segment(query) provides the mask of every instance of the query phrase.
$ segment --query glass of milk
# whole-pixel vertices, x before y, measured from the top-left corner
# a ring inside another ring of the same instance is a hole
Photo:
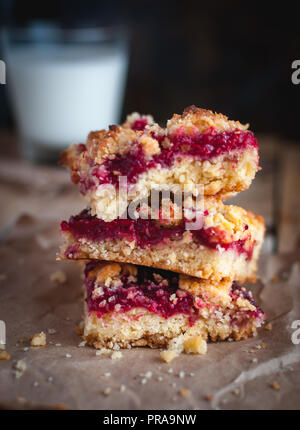
[[[126,80],[128,57],[127,35],[123,28],[108,28],[65,30],[54,27],[36,26],[26,30],[14,29],[3,33],[4,58],[7,68],[6,79],[19,134],[21,154],[29,160],[48,161],[57,158],[58,153],[72,143],[84,142],[90,130],[98,130],[119,122]]]

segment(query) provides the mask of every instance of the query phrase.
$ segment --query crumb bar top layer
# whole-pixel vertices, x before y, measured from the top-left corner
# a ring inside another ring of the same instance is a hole
[[[81,192],[92,200],[96,200],[94,194],[102,185],[112,185],[118,190],[120,177],[126,177],[128,190],[133,200],[142,186],[148,191],[150,181],[152,185],[162,183],[183,185],[196,182],[204,185],[204,192],[208,195],[218,194],[223,197],[248,188],[258,169],[259,156],[257,140],[252,132],[248,130],[248,126],[235,121],[228,120],[224,115],[192,106],[186,109],[182,115],[173,115],[164,129],[154,122],[151,116],[140,115],[136,113],[129,116],[122,126],[110,126],[109,130],[94,131],[89,134],[86,144],[73,145],[62,153],[61,164],[70,168],[72,181],[79,186]],[[94,202],[96,212],[96,202]]]

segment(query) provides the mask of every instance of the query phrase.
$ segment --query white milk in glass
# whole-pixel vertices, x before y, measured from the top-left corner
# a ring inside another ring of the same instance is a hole
[[[122,104],[127,68],[127,50],[119,46],[61,45],[32,44],[12,47],[7,54],[8,71],[7,78],[24,154],[28,157],[35,158],[31,152],[43,147],[50,149],[61,149],[75,142],[85,142],[88,132],[105,128],[109,125],[118,123]]]

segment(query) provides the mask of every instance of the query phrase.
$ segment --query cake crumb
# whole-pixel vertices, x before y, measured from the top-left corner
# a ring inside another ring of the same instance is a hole
[[[272,384],[272,388],[277,391],[281,390],[280,389],[280,383],[279,385],[278,381],[274,381]]]
[[[212,401],[213,397],[211,394],[206,394],[208,395],[205,395],[204,399],[208,401]]]
[[[66,273],[61,270],[58,271],[54,272],[50,277],[51,282],[58,284],[62,284],[66,283],[67,279]]]
[[[233,392],[233,393],[235,396],[239,396],[240,394],[240,390],[239,389],[235,389]]]
[[[185,388],[186,389],[183,389],[179,390],[179,394],[183,397],[189,397],[191,393],[191,392],[190,390]]]
[[[24,373],[27,367],[27,366],[24,360],[17,360],[19,361],[15,362],[13,368],[14,366],[15,376],[16,378],[20,378]]]
[[[106,348],[101,348],[100,350],[96,350],[96,356],[105,355],[109,355],[111,352],[111,350]]]
[[[272,281],[275,283],[277,283],[279,279],[279,277],[276,273],[272,278]]]
[[[122,358],[123,356],[122,352],[120,351],[116,351],[112,353],[111,358],[112,360],[116,360]]]
[[[16,399],[18,403],[25,404],[26,403],[26,399],[23,397],[17,397]]]
[[[178,376],[180,377],[178,378],[184,378],[185,376],[185,372],[184,371],[180,371]]]
[[[126,386],[123,384],[121,384],[120,388],[120,392],[125,392],[126,390]]]
[[[110,377],[111,376],[111,372],[107,372],[105,373],[104,374],[105,377]]]
[[[11,356],[7,351],[3,350],[5,351],[0,351],[0,360],[10,360],[11,358]]]
[[[188,339],[184,342],[184,351],[189,354],[191,353],[196,354],[205,354],[207,351],[207,344],[205,340],[200,336],[195,336]]]
[[[46,344],[46,334],[43,332],[38,333],[40,334],[35,334],[32,338],[30,344],[35,347],[45,346]]]
[[[78,335],[82,335],[83,333],[83,325],[81,322],[76,328],[75,330]]]
[[[56,330],[52,328],[49,328],[48,331],[49,334],[51,335],[56,333]]]
[[[67,405],[63,404],[57,404],[53,406],[53,409],[58,410],[68,410],[70,409]]]
[[[112,388],[109,387],[105,388],[103,392],[104,396],[109,396],[111,393],[111,389]]]
[[[162,360],[166,362],[167,363],[171,362],[174,358],[178,356],[178,353],[176,351],[172,350],[165,350],[160,353]]]
[[[273,324],[269,323],[265,325],[265,329],[268,331],[271,331],[272,329],[272,325]]]
[[[141,381],[141,384],[144,385],[147,383],[147,378],[143,378]]]
[[[64,356],[67,358],[72,358],[72,355],[68,353]]]
[[[86,341],[83,341],[79,343],[78,346],[80,348],[84,347],[86,345]]]

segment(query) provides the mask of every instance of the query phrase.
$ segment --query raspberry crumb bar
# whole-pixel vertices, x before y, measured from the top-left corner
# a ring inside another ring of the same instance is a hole
[[[202,227],[195,230],[186,230],[187,219],[145,219],[141,218],[133,219],[116,219],[110,222],[106,222],[92,215],[90,211],[86,210],[62,223],[61,228],[64,241],[59,258],[64,259],[94,259],[139,264],[177,272],[206,279],[220,280],[226,277],[242,282],[255,280],[256,276],[257,262],[265,231],[263,218],[239,207],[225,204],[213,198],[206,198],[204,207]]]
[[[70,168],[72,181],[79,186],[80,191],[87,197],[91,210],[91,214],[107,221],[115,219],[122,210],[126,208],[128,203],[149,195],[152,189],[159,187],[163,184],[169,188],[175,185],[182,187],[201,184],[204,188],[204,195],[213,195],[225,199],[240,191],[248,189],[259,167],[258,143],[252,132],[248,130],[248,125],[243,125],[239,122],[228,120],[227,116],[191,106],[180,115],[174,114],[163,129],[151,117],[135,113],[129,116],[122,126],[110,126],[108,131],[102,130],[89,133],[86,144],[73,145],[62,153],[61,164]],[[126,177],[126,185],[120,185],[120,177]]]
[[[86,304],[84,338],[88,344],[98,348],[108,348],[115,349],[136,346],[167,347],[174,350],[199,353],[206,352],[202,345],[208,340],[245,339],[254,334],[265,318],[265,314],[255,303],[250,292],[228,279],[224,279],[218,283],[207,280],[202,280],[166,271],[127,264],[91,261],[85,265],[85,281]]]

